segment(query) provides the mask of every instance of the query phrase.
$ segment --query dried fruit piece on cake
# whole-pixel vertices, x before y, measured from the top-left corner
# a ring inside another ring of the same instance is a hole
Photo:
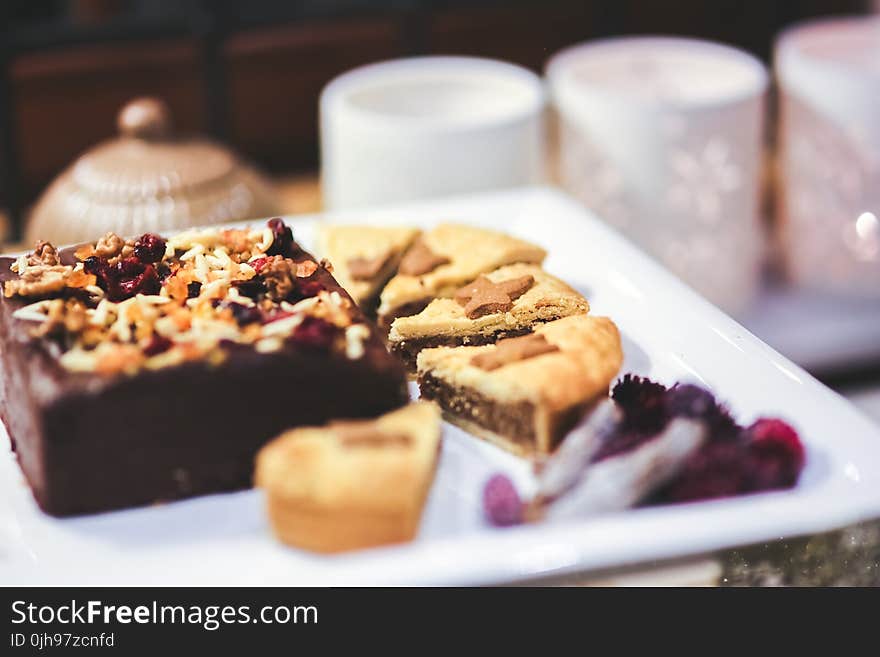
[[[290,426],[318,424],[336,417],[373,417],[407,402],[404,368],[385,349],[381,336],[330,274],[294,241],[291,229],[277,218],[261,228],[191,230],[166,239],[151,233],[129,241],[111,233],[95,243],[58,251],[42,242],[32,255],[0,259],[0,356],[3,378],[0,412],[15,446],[17,458],[41,508],[55,515],[94,512],[250,486],[253,455],[264,442]]]
[[[299,428],[286,432],[260,450],[256,463],[255,484],[266,491],[268,515],[274,532],[283,543],[318,552],[336,552],[411,540],[417,532],[422,512],[435,472],[441,437],[439,410],[433,403],[418,402],[371,421],[351,421],[331,423],[324,427]]]
[[[541,325],[532,334],[502,340],[493,345],[470,347],[441,347],[422,350],[417,357],[417,376],[422,397],[437,401],[449,419],[469,431],[519,455],[530,456],[549,453],[597,400],[607,395],[609,385],[619,371],[623,357],[618,329],[609,318],[586,315],[575,315]]]
[[[380,291],[397,271],[404,254],[420,233],[419,229],[408,227],[385,227],[354,225],[322,225],[318,232],[318,254],[331,262],[334,276],[364,311],[370,314],[375,312]]]
[[[436,297],[450,297],[463,285],[472,281],[478,276],[507,264],[520,263],[540,264],[547,254],[543,249],[533,244],[496,231],[458,224],[441,224],[421,235],[400,263],[398,273],[381,292],[378,313],[380,325],[389,327],[394,318],[417,314]]]
[[[528,334],[541,324],[573,315],[589,313],[589,303],[580,294],[565,283],[547,273],[537,265],[520,263],[501,267],[461,287],[452,298],[435,299],[422,311],[416,315],[394,319],[389,334],[389,342],[392,352],[401,357],[410,371],[414,371],[418,353],[423,349],[441,346],[471,345],[476,346],[493,343],[500,339]]]

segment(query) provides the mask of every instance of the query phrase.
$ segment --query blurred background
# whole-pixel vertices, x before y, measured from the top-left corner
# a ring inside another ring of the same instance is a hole
[[[365,64],[409,56],[462,55],[505,60],[541,75],[553,55],[573,44],[616,36],[650,34],[691,37],[723,43],[751,54],[772,71],[774,46],[780,34],[792,25],[833,15],[868,16],[880,10],[876,0],[713,0],[611,0],[480,0],[467,2],[432,0],[329,0],[221,2],[151,0],[10,0],[0,7],[0,239],[10,249],[24,242],[27,215],[48,186],[83,153],[118,134],[147,139],[161,133],[203,135],[220,148],[162,155],[191,159],[180,169],[184,187],[231,176],[249,190],[246,200],[228,201],[215,221],[268,207],[287,214],[321,209],[319,99],[325,86],[340,74]],[[780,92],[773,85],[763,97],[767,118],[761,130],[762,162],[752,173],[759,198],[760,243],[749,247],[757,269],[754,295],[730,305],[723,292],[703,291],[766,340],[880,418],[880,292],[877,207],[860,209],[852,216],[859,269],[847,269],[849,252],[830,244],[823,230],[794,222],[805,241],[786,246],[782,240],[778,160]],[[55,194],[80,195],[83,186],[106,191],[106,167],[122,160],[92,160],[80,170],[76,188],[59,184]],[[831,261],[845,251],[833,289],[816,291],[798,262]],[[564,151],[575,137],[551,125],[548,141],[550,152]],[[118,112],[132,99],[147,96],[163,100],[166,107],[137,106],[124,121]],[[604,209],[563,179],[562,183],[602,217]],[[698,170],[725,154],[709,147],[706,160],[687,165]],[[870,153],[867,182],[876,189],[876,156]],[[144,162],[142,151],[108,155]],[[547,179],[559,183],[558,167],[550,163]],[[57,217],[58,205],[47,199],[42,208]],[[719,231],[714,248],[721,250],[725,239]],[[663,260],[662,249],[642,244]],[[855,286],[863,291],[854,297],[844,293]],[[727,288],[747,288],[732,278]],[[237,170],[226,158],[248,164]],[[698,286],[700,271],[690,281]]]
[[[246,2],[214,2],[155,0],[9,0],[0,6],[0,123],[3,169],[2,205],[12,214],[21,212],[63,168],[90,146],[115,134],[115,117],[121,106],[135,96],[156,95],[171,107],[178,129],[211,134],[274,174],[316,171],[318,163],[317,101],[323,86],[338,74],[365,63],[418,54],[466,54],[507,60],[540,72],[553,52],[580,41],[612,35],[650,33],[694,36],[734,44],[768,61],[775,35],[792,22],[823,15],[868,12],[871,0],[736,1],[652,0],[473,0],[466,2],[427,0],[250,0]]]

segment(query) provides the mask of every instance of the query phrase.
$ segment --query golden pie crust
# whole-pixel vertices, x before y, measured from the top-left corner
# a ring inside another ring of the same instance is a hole
[[[507,264],[520,263],[540,264],[546,256],[545,250],[529,242],[492,230],[457,224],[448,223],[439,225],[420,237],[432,253],[449,259],[448,263],[440,265],[428,273],[418,276],[399,274],[393,277],[381,292],[378,313],[381,321],[388,325],[397,315],[398,309],[422,302],[427,303],[436,297],[450,297],[463,285],[472,281],[480,275]]]
[[[429,384],[460,393],[462,401],[458,408],[468,408],[467,397],[491,402],[499,408],[503,420],[503,408],[530,409],[529,426],[520,426],[500,433],[482,424],[479,416],[467,417],[444,406],[445,416],[484,438],[491,433],[492,441],[520,455],[548,454],[562,438],[572,423],[598,399],[606,395],[622,364],[623,356],[619,331],[610,318],[579,314],[541,325],[534,331],[559,350],[543,353],[490,370],[482,369],[473,360],[479,354],[489,354],[498,349],[497,344],[481,346],[440,347],[422,350],[417,357],[417,376],[424,396]]]
[[[508,311],[487,314],[473,319],[467,317],[464,305],[452,298],[436,298],[420,313],[407,317],[399,317],[393,321],[389,335],[389,341],[392,345],[412,338],[439,337],[459,338],[462,344],[467,344],[470,338],[490,335],[501,332],[520,332],[545,322],[573,315],[589,313],[589,302],[578,292],[562,281],[545,272],[540,266],[531,264],[514,264],[501,267],[487,274],[487,278],[495,283],[530,275],[535,281],[527,291],[512,302],[512,307]]]
[[[286,432],[264,447],[257,456],[255,482],[266,494],[269,518],[274,534],[286,544],[318,552],[337,552],[411,540],[417,532],[422,512],[435,472],[441,437],[439,408],[428,402],[417,402],[372,420],[356,421],[296,429]]]
[[[332,263],[334,276],[360,306],[374,305],[382,288],[396,272],[401,259],[420,233],[419,229],[408,227],[383,227],[352,225],[322,225],[318,231],[318,254]],[[366,280],[358,278],[351,270],[351,263],[357,259],[372,260],[382,260],[382,265],[375,275]]]

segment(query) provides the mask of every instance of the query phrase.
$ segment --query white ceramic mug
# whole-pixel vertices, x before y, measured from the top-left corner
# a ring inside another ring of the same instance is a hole
[[[791,28],[781,35],[775,47],[775,68],[780,88],[780,211],[787,257],[794,280],[804,286],[851,296],[880,299],[880,16],[814,21]]]
[[[466,57],[418,57],[368,65],[341,75],[326,86],[320,98],[321,172],[323,199],[327,209],[349,208],[538,183],[544,179],[544,89],[539,77],[520,66],[492,60]]]
[[[593,42],[566,49],[552,58],[546,70],[552,97],[559,116],[559,173],[562,185],[606,221],[615,226],[711,300],[734,313],[746,307],[757,289],[763,255],[763,243],[759,215],[764,95],[769,75],[758,59],[733,48],[704,41],[666,37],[626,37]]]

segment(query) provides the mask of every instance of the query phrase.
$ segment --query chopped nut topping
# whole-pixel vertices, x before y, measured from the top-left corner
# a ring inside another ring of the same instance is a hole
[[[298,263],[296,269],[296,276],[300,278],[307,278],[313,275],[318,270],[318,264],[312,260],[305,260]]]
[[[4,285],[4,296],[9,297],[15,296],[30,297],[40,297],[59,292],[65,288],[69,277],[73,270],[72,266],[58,265],[30,265],[24,272],[20,273],[19,278],[6,281]]]
[[[49,243],[41,240],[36,243],[34,251],[26,256],[21,257],[12,265],[11,270],[18,274],[18,278],[6,281],[4,285],[4,296],[9,297],[15,296],[30,297],[37,297],[46,296],[62,290],[67,284],[68,278],[73,270],[72,266],[61,265],[56,249]]]
[[[288,298],[297,288],[296,278],[308,278],[317,271],[318,265],[313,261],[309,260],[298,263],[291,259],[278,255],[269,257],[259,270],[268,292],[268,297],[276,302]]]
[[[4,283],[4,295],[43,298],[16,310],[13,315],[18,320],[36,323],[33,334],[50,340],[61,349],[60,364],[68,370],[112,375],[173,366],[194,358],[216,365],[227,359],[227,343],[246,345],[261,353],[271,353],[293,343],[298,348],[340,349],[351,359],[361,358],[370,332],[366,325],[352,325],[352,303],[337,291],[327,292],[313,276],[320,267],[314,260],[295,261],[282,255],[266,255],[279,235],[290,243],[290,231],[282,224],[271,228],[188,231],[166,240],[156,235],[142,236],[133,242],[110,232],[95,243],[79,248],[74,255],[81,261],[74,266],[58,265],[58,254],[50,244],[39,242],[33,254],[20,257],[10,269],[19,276]]]
[[[86,327],[87,321],[86,307],[81,300],[73,299],[65,300],[56,298],[49,301],[47,306],[46,319],[32,334],[38,337],[66,331],[73,334],[79,333]]]
[[[109,232],[99,239],[95,246],[93,255],[109,259],[121,254],[126,243],[124,239],[112,232]]]
[[[263,266],[260,273],[262,274],[268,293],[269,298],[275,300],[279,301],[288,297],[295,288],[296,264],[291,260],[287,259],[282,256],[271,256]]]
[[[27,265],[32,266],[44,265],[47,266],[56,266],[60,264],[56,249],[48,242],[40,240],[36,244],[34,250],[27,258]]]

